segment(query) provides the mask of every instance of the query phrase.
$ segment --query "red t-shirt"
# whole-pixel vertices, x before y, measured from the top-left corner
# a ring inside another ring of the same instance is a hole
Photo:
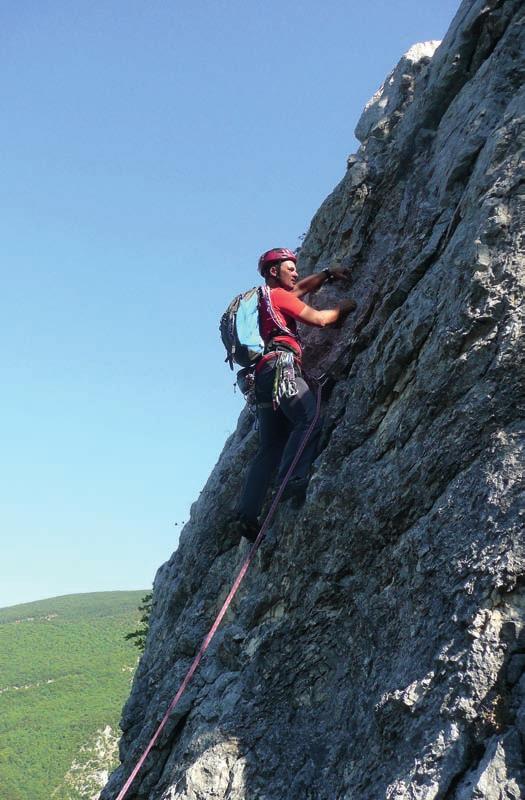
[[[265,343],[270,341],[281,342],[292,348],[300,360],[302,349],[297,337],[297,329],[296,322],[304,308],[306,304],[290,291],[283,288],[278,287],[266,291],[260,304],[259,319],[259,324],[261,336]],[[258,366],[268,359],[267,355],[263,357]],[[281,328],[286,328],[290,333],[283,332],[279,334]],[[269,295],[270,305],[266,302]]]

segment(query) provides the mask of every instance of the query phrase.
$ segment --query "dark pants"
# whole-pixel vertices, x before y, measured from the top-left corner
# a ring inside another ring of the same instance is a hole
[[[260,512],[275,469],[278,467],[277,486],[282,482],[315,416],[316,406],[316,397],[298,371],[296,377],[298,394],[289,398],[283,397],[278,408],[274,410],[272,406],[272,392],[275,373],[274,362],[270,361],[256,375],[256,388],[257,410],[260,442],[258,451],[249,469],[242,494],[238,506],[239,513],[254,521]],[[290,478],[305,478],[316,456],[322,420],[318,419],[299,460]]]

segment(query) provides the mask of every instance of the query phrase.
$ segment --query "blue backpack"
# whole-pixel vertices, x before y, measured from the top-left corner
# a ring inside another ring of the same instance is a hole
[[[220,327],[220,334],[227,353],[225,361],[229,363],[232,371],[234,362],[240,366],[246,368],[252,366],[264,352],[264,343],[259,332],[259,308],[263,287],[255,287],[234,298],[221,318]]]

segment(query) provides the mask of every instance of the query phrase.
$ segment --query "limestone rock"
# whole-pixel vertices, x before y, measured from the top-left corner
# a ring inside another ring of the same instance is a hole
[[[412,101],[416,82],[420,78],[426,76],[426,69],[440,41],[430,41],[414,45],[403,57],[384,83],[366,105],[362,115],[355,130],[355,136],[360,142],[365,143],[371,135],[379,139],[384,139],[390,134],[396,123],[402,117],[404,108]]]
[[[108,780],[109,772],[114,766],[117,761],[118,745],[118,736],[108,725],[105,728],[97,731],[89,742],[81,747],[77,758],[73,762],[65,776],[62,783],[52,794],[51,800],[58,796],[62,797],[81,798],[85,800],[97,800],[102,789]]]
[[[413,47],[366,109],[357,129],[363,142],[341,182],[315,215],[299,256],[304,273],[335,263],[351,267],[358,310],[340,331],[307,331],[306,358],[313,374],[331,369],[333,379],[324,406],[324,436],[303,508],[297,513],[285,502],[274,519],[272,550],[262,548],[199,670],[127,796],[142,800],[487,800],[525,797],[525,675],[524,388],[523,303],[524,291],[525,7],[522,0],[470,0],[463,2],[442,44]],[[245,411],[192,511],[176,553],[156,574],[151,632],[122,718],[121,765],[101,795],[112,800],[155,730],[223,600],[246,553],[246,544],[230,547],[223,526],[234,505],[257,440],[250,415]],[[336,284],[315,295],[314,302],[326,308],[342,296]]]

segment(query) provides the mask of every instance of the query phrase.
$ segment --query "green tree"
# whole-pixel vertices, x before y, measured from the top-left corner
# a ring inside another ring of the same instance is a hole
[[[140,627],[136,630],[125,635],[125,640],[133,640],[133,644],[142,652],[144,652],[147,635],[148,634],[152,603],[153,593],[148,593],[141,599],[141,603],[138,608],[142,613],[140,620]]]

